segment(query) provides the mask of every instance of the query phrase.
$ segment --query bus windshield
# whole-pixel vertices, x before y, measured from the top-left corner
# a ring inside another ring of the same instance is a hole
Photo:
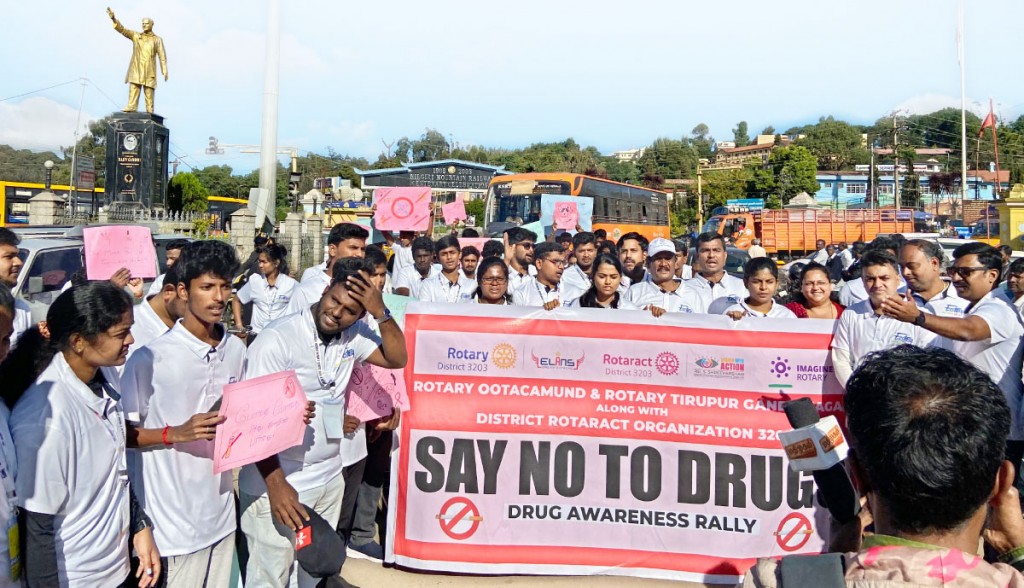
[[[541,194],[571,194],[569,184],[565,182],[545,181],[533,182],[532,193],[526,194],[517,193],[513,195],[513,182],[498,183],[491,186],[488,198],[487,230],[488,234],[498,233],[510,227],[539,221],[541,213]]]

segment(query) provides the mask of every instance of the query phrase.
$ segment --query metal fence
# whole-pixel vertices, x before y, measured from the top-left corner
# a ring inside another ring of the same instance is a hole
[[[301,244],[299,251],[299,267],[295,268],[299,276],[307,268],[322,263],[324,256],[324,245],[323,236],[319,234],[314,234],[302,233]]]

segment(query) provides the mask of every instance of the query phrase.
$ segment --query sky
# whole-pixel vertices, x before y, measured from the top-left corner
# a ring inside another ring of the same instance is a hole
[[[730,140],[737,121],[747,120],[751,136],[771,124],[778,132],[828,115],[865,125],[898,109],[906,113],[925,113],[961,103],[956,34],[958,0],[749,0],[707,1],[677,0],[524,0],[506,4],[465,0],[362,2],[327,0],[282,0],[278,146],[309,152],[333,151],[375,160],[387,143],[434,127],[459,144],[514,148],[571,137],[604,153],[647,145],[659,137],[684,137],[699,123],[707,124],[716,140]],[[166,48],[170,80],[159,79],[154,107],[170,129],[172,153],[186,169],[225,164],[242,173],[258,167],[258,157],[228,146],[224,155],[204,154],[211,135],[223,145],[257,144],[261,136],[267,0],[135,0],[110,6],[125,26],[138,30],[144,17],[152,18]],[[103,3],[91,0],[36,0],[5,5],[4,33],[0,37],[0,143],[38,151],[74,144],[76,129],[124,106],[128,99],[124,78],[132,44],[113,30]],[[992,96],[999,116],[1012,119],[1024,112],[1024,77],[1016,75],[1016,41],[999,23],[1024,22],[1024,3],[1019,0],[966,0],[965,29],[967,108],[984,115]]]

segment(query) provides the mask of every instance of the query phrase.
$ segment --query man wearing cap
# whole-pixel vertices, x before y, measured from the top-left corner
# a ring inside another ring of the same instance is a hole
[[[700,296],[694,291],[686,287],[682,279],[675,276],[675,263],[676,249],[672,242],[663,238],[656,238],[650,242],[647,251],[647,269],[650,279],[631,285],[626,295],[627,300],[639,308],[650,311],[656,318],[667,312],[704,313],[706,309]]]

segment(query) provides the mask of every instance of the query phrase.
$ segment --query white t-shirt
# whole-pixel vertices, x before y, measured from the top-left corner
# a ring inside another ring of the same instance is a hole
[[[0,481],[2,485],[0,495],[0,516],[5,523],[11,520],[16,514],[16,492],[15,481],[17,474],[17,463],[16,452],[9,426],[10,413],[5,405],[0,402]],[[0,533],[0,588],[14,588],[22,586],[21,581],[11,581],[10,576],[10,566],[5,563],[9,561],[9,541],[7,533]]]
[[[167,326],[152,307],[149,298],[143,302],[133,307],[134,311],[134,321],[131,331],[134,341],[128,350],[128,359],[137,351],[170,329]]]
[[[21,298],[15,298],[15,311],[13,323],[13,331],[11,337],[11,346],[13,347],[24,333],[33,326],[31,309],[27,302]]]
[[[561,282],[567,285],[584,292],[589,289],[592,284],[591,278],[576,264],[573,264],[566,268],[561,277]]]
[[[307,429],[303,443],[278,454],[281,468],[290,484],[299,492],[321,486],[340,474],[343,467],[366,456],[364,428],[340,439],[327,439],[325,424],[325,404],[340,405],[344,411],[345,393],[355,362],[364,361],[380,346],[381,340],[363,320],[357,321],[325,345],[317,332],[310,309],[271,322],[247,350],[245,378],[249,379],[293,369],[309,400],[317,404],[315,416]],[[260,496],[266,492],[265,482],[253,463],[244,467],[239,476],[239,488],[249,495]]]
[[[509,272],[509,277],[508,292],[515,292],[537,274],[536,266],[531,264],[527,268],[527,272],[525,275],[520,273],[510,265],[508,266]]]
[[[295,289],[299,287],[299,283],[289,276],[280,273],[276,278],[274,286],[270,286],[266,278],[262,275],[252,275],[247,282],[237,293],[239,301],[244,304],[253,302],[252,314],[250,324],[253,333],[258,334],[271,321],[288,313],[289,304]]]
[[[687,282],[677,278],[672,278],[678,285],[675,291],[666,291],[660,286],[651,281],[643,281],[628,287],[627,298],[635,307],[645,309],[654,306],[661,308],[668,312],[697,313],[705,313],[706,309],[703,299],[691,288],[687,287]]]
[[[408,288],[410,298],[420,299],[419,294],[424,282],[437,275],[439,271],[436,266],[432,266],[426,277],[421,276],[414,266],[408,266],[394,276],[393,287],[396,290],[400,288]]]
[[[1022,337],[1024,331],[1016,308],[990,292],[966,312],[965,317],[977,316],[983,319],[990,328],[990,338],[978,341],[955,341],[943,337],[938,340],[941,346],[952,351],[984,372],[1000,387],[1009,405],[1012,425],[1009,440],[1024,440],[1024,420],[1022,398],[1024,387],[1022,380]]]
[[[960,318],[964,316],[964,311],[970,302],[958,296],[955,289],[951,284],[947,283],[945,289],[930,299],[926,300],[916,292],[911,293],[913,298],[919,308],[934,315],[944,317]]]
[[[712,285],[703,275],[696,275],[684,283],[688,288],[696,292],[701,299],[706,312],[713,314],[721,314],[722,310],[745,299],[748,293],[742,279],[733,276],[725,272],[720,281]],[[720,309],[716,309],[712,304],[721,298],[725,298]],[[732,301],[727,304],[723,303],[727,301]]]
[[[103,396],[98,396],[74,374],[63,355],[58,352],[51,363],[18,401],[11,416],[11,427],[19,466],[16,484],[19,506],[34,513],[53,515],[59,581],[60,585],[107,587],[120,585],[129,574],[129,550],[130,499],[126,468],[124,415],[119,401],[117,372],[110,368],[100,368],[107,382]]]
[[[840,291],[840,304],[847,308],[862,301],[867,300],[869,296],[862,278],[858,278],[846,283]],[[905,295],[907,287],[905,280],[902,275],[899,277],[900,283],[897,289],[898,294]]]
[[[232,471],[213,474],[214,441],[198,440],[166,447],[157,446],[137,451],[129,472],[140,504],[153,521],[154,536],[163,556],[185,555],[206,548],[234,532],[236,528]],[[179,321],[173,328],[138,352],[127,362],[122,380],[126,395],[133,394],[138,398],[140,423],[143,428],[154,429],[183,424],[195,414],[209,411],[221,397],[224,385],[239,381],[242,375],[246,349],[241,340],[224,330],[221,340],[215,348],[197,338]]]
[[[535,278],[530,278],[522,283],[521,287],[512,293],[514,305],[541,307],[552,300],[567,301],[580,297],[583,292],[573,288],[564,286],[560,281],[553,290],[542,284]]]
[[[933,334],[915,325],[886,316],[876,314],[869,299],[847,308],[839,318],[831,348],[846,351],[850,356],[851,368],[855,369],[868,353],[892,348],[902,344],[910,344],[922,347],[929,345],[934,339]]]
[[[1015,308],[1023,325],[1024,323],[1024,296],[1015,300],[1013,294],[1008,289],[1005,284],[997,287],[993,292],[993,296],[1002,300],[1010,304]]]
[[[403,246],[396,240],[391,246],[393,257],[392,274],[397,275],[404,268],[413,266],[414,262],[411,245],[407,247]]]
[[[477,282],[465,276],[460,269],[458,273],[458,279],[454,284],[446,277],[442,273],[438,273],[422,283],[419,292],[419,300],[426,302],[447,302],[452,303],[463,302],[472,298],[477,286]]]
[[[164,284],[165,274],[161,274],[155,278],[150,287],[147,293],[147,297],[155,295],[161,292]]]
[[[321,280],[325,279],[330,280],[330,278],[326,272],[327,270],[327,261],[326,261],[306,269],[301,276],[299,281],[303,284],[310,280],[314,280],[318,279]],[[254,277],[259,274],[253,274]]]
[[[854,263],[853,251],[849,248],[847,248],[838,253],[842,262],[842,268],[844,271],[848,270],[850,266]]]
[[[296,287],[292,287],[291,296],[287,308],[282,316],[298,313],[308,308],[322,297],[325,290],[330,284],[330,278],[321,272],[320,274],[325,279],[315,278],[302,282]]]
[[[772,305],[767,313],[758,311],[750,307],[744,299],[739,303],[729,307],[721,314],[725,314],[736,311],[742,312],[744,317],[769,318],[797,318],[795,314],[789,309],[772,299]]]
[[[628,300],[627,300],[625,296],[619,293],[619,300],[616,309],[619,310],[639,310],[639,308]],[[583,295],[582,293],[581,295],[561,304],[567,308],[581,308],[580,302]],[[606,307],[595,306],[591,308],[604,308]]]
[[[829,256],[826,249],[822,248],[824,249],[818,250],[812,257],[810,261],[818,264],[825,265],[829,259]]]

